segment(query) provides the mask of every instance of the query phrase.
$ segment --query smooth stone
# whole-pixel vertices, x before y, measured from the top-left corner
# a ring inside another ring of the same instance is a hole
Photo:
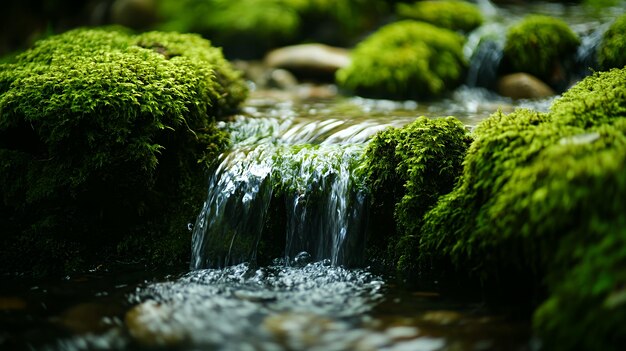
[[[64,311],[59,317],[59,323],[68,329],[76,333],[101,332],[111,328],[111,324],[106,322],[106,317],[114,316],[120,312],[119,310],[107,304],[91,303],[82,303],[73,306]]]
[[[178,326],[174,324],[166,323],[172,319],[173,312],[170,306],[160,304],[154,301],[147,301],[134,307],[126,313],[125,319],[125,323],[130,334],[137,343],[147,347],[161,347],[165,346],[170,347],[180,344],[188,339],[187,333]]]
[[[438,311],[431,311],[427,312],[422,316],[422,320],[428,322],[434,323],[442,325],[447,325],[459,322],[463,317],[460,313],[453,311],[440,310]]]
[[[272,335],[279,344],[287,349],[308,349],[319,344],[323,335],[338,330],[346,331],[341,328],[342,327],[331,320],[324,317],[305,313],[284,313],[267,316],[262,323],[262,327]]]
[[[272,50],[265,58],[265,64],[269,67],[287,69],[300,75],[313,79],[327,80],[329,77],[333,77],[335,72],[339,69],[349,65],[351,61],[349,53],[349,50],[330,46],[322,44],[303,44],[299,45],[289,46]]]
[[[516,99],[531,99],[544,98],[555,95],[555,92],[544,82],[532,75],[525,73],[513,73],[502,77],[498,80],[497,87],[497,91],[500,95]]]

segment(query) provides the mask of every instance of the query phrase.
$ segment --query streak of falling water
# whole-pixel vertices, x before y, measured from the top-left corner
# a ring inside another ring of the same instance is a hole
[[[402,118],[395,117],[386,120],[352,117],[335,117],[327,110],[323,119],[313,115],[317,109],[312,108],[296,113],[290,104],[273,105],[269,112],[249,107],[247,116],[239,116],[225,126],[233,137],[233,149],[221,156],[220,163],[210,179],[207,197],[193,230],[191,268],[225,267],[245,262],[255,262],[260,255],[266,261],[279,257],[288,266],[303,251],[314,261],[327,259],[334,265],[351,265],[361,263],[367,220],[367,196],[357,171],[368,141],[375,133],[390,126],[400,126],[414,119],[413,115]],[[399,108],[397,103],[389,102],[392,108]],[[272,251],[267,246],[280,247]]]
[[[194,228],[192,244],[192,269],[227,266],[256,260],[258,245],[263,238],[268,212],[273,199],[284,200],[285,208],[283,214],[286,223],[282,233],[285,242],[284,257],[287,263],[299,253],[306,251],[316,260],[329,259],[334,264],[344,264],[358,259],[365,228],[361,215],[366,209],[366,196],[359,185],[359,179],[354,174],[364,149],[364,144],[334,145],[283,145],[264,144],[236,149],[224,156],[221,163],[211,179],[207,198]]]

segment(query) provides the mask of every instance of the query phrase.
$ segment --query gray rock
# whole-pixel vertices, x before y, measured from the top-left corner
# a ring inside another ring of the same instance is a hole
[[[280,48],[272,51],[265,57],[265,64],[270,67],[277,68],[283,68],[291,71],[300,76],[304,76],[311,79],[324,80],[332,79],[337,70],[348,65],[350,61],[349,51],[346,49],[328,46],[323,44],[304,44]]]
[[[545,83],[534,76],[527,73],[515,73],[513,74],[505,75],[498,80],[497,91],[500,95],[516,99],[530,99],[543,98],[555,95],[555,92]]]

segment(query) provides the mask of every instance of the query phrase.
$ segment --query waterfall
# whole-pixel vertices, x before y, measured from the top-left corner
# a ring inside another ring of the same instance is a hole
[[[334,145],[287,145],[261,144],[239,148],[223,156],[219,166],[211,177],[206,201],[194,227],[192,243],[192,268],[223,267],[256,260],[260,245],[265,241],[267,245],[283,246],[282,258],[287,265],[303,252],[315,261],[327,259],[334,265],[344,265],[359,259],[362,252],[365,226],[361,218],[366,208],[366,195],[354,174],[364,149],[364,144]],[[276,254],[274,250],[268,249],[267,254]]]
[[[469,62],[469,66],[466,81],[467,86],[472,87],[494,88],[496,82],[498,77],[498,72],[503,55],[504,41],[505,26],[498,23],[490,23],[480,27],[469,35],[467,42],[464,48],[464,53]]]
[[[300,265],[315,261],[324,261],[337,266],[352,266],[362,264],[367,226],[368,198],[359,169],[367,143],[376,132],[391,126],[399,127],[415,119],[414,114],[409,112],[406,117],[387,117],[390,111],[415,109],[417,105],[355,98],[350,100],[340,101],[333,105],[323,104],[302,105],[295,108],[292,103],[274,103],[267,105],[254,106],[254,101],[246,109],[246,115],[235,116],[232,121],[220,125],[231,133],[233,148],[220,157],[218,166],[211,172],[206,199],[193,228],[191,268],[195,269],[231,266],[246,262],[262,265],[275,263],[275,259],[286,265]]]

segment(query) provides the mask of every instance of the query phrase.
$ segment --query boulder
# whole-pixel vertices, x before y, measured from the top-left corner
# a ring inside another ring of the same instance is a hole
[[[147,301],[134,307],[125,314],[125,323],[132,338],[140,345],[147,347],[161,347],[178,345],[188,339],[188,336],[179,323],[166,323],[171,320],[173,312],[170,305],[163,305],[154,301]]]
[[[299,76],[321,81],[333,80],[335,72],[339,69],[348,66],[351,62],[348,49],[333,47],[322,44],[304,44],[280,48],[272,51],[265,57],[265,64],[270,67],[275,68],[283,68],[288,70]]]
[[[555,92],[545,83],[534,76],[527,73],[513,73],[502,77],[498,80],[497,87],[497,91],[500,95],[516,99],[530,99],[543,98],[555,95]]]

